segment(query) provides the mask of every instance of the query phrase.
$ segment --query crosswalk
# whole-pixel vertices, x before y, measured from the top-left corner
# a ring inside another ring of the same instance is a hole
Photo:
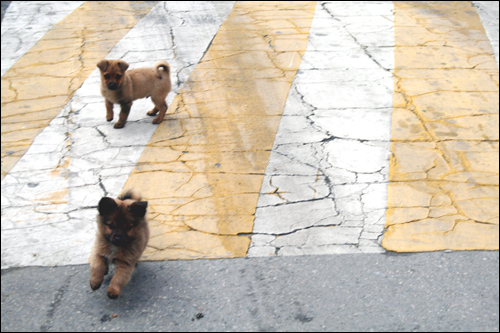
[[[103,196],[116,196],[125,187],[135,187],[148,201],[151,238],[143,260],[154,260],[349,253],[413,252],[443,250],[498,250],[498,9],[486,2],[159,2],[116,3],[70,2],[55,6],[53,2],[11,4],[2,23],[2,266],[86,264],[95,231],[96,202]],[[99,76],[94,64],[102,58],[126,60],[133,67],[150,66],[159,59],[167,60],[172,67],[173,92],[166,98],[170,108],[162,125],[152,125],[145,112],[151,108],[149,99],[135,102],[126,127],[118,131],[105,121],[105,106],[99,91]],[[116,14],[105,24],[121,28],[111,29],[101,22],[103,10]],[[26,20],[26,26],[16,25],[16,20]],[[40,18],[40,12],[54,13]]]

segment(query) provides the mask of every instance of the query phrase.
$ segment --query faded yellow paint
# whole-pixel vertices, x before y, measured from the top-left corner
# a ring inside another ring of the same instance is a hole
[[[498,68],[493,55],[493,51],[475,9],[470,2],[395,2],[395,84],[390,173],[390,182],[388,192],[387,229],[382,244],[388,250],[403,252],[446,250],[499,250],[499,133],[498,129],[499,105]]]
[[[143,17],[147,14],[156,3],[155,1],[113,1],[103,2],[87,1],[57,24],[5,73],[1,80],[1,143],[2,179],[25,153],[35,138],[63,108],[68,102],[74,93],[95,68],[98,61],[106,56],[118,41]]]
[[[204,56],[175,98],[164,121],[159,126],[146,148],[125,186],[139,188],[149,204],[149,215],[151,234],[149,245],[144,254],[145,260],[239,257],[246,255],[250,241],[255,210],[264,173],[289,90],[306,48],[308,35],[315,8],[315,2],[267,2],[238,2],[222,25]]]

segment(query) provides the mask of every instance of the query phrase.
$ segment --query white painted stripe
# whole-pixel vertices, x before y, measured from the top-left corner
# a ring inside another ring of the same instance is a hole
[[[383,252],[378,239],[384,230],[389,165],[393,88],[393,61],[394,39],[392,2],[318,2],[310,33],[308,46],[298,73],[291,88],[263,182],[257,208],[252,240],[248,256],[318,254],[356,252]]]

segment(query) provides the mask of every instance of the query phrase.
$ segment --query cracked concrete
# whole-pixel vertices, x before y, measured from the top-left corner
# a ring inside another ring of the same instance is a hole
[[[2,40],[1,44],[2,50],[1,74],[2,76],[56,24],[81,5],[84,1],[46,1],[42,3],[16,2],[10,3],[7,10],[7,14],[2,22]]]
[[[92,73],[54,119],[37,136],[27,151],[2,182],[2,266],[43,264],[54,265],[87,262],[95,232],[96,203],[103,196],[117,196],[156,128],[142,110],[150,109],[150,100],[140,100],[135,102],[128,122],[127,131],[115,131],[105,120],[104,101],[99,91],[100,79],[98,71],[95,67],[97,60],[92,65]],[[151,65],[152,51],[155,58],[168,60],[178,79],[185,80],[203,54],[220,25],[232,7],[232,3],[202,3],[187,10],[184,3],[159,3],[121,39],[106,56],[112,59],[124,59],[134,67]],[[173,77],[174,87],[167,100],[170,104],[182,82],[177,82]],[[183,19],[164,20],[167,15]],[[22,230],[30,230],[30,236],[26,238]],[[191,17],[202,22],[190,23]],[[2,125],[4,122],[4,109],[2,105]],[[185,30],[189,30],[190,34],[186,35]]]
[[[389,167],[392,81],[392,62],[385,57],[393,52],[393,23],[392,6],[390,2],[373,3],[369,2],[355,3],[318,2],[310,33],[308,46],[298,73],[292,85],[264,178],[255,216],[254,234],[248,256],[359,252],[384,252],[378,241],[384,229],[387,184]]]
[[[27,51],[20,47],[15,47],[22,52],[27,52],[2,75],[1,83],[2,107],[2,124],[9,124],[8,128],[2,125],[2,180],[28,149],[37,135],[58,115],[61,109],[70,99],[73,94],[94,69],[96,61],[106,56],[114,45],[136,24],[138,20],[148,13],[155,2],[121,2],[105,4],[106,9],[120,13],[110,19],[102,15],[104,9],[100,3],[85,2],[55,25]],[[13,46],[15,38],[7,38],[5,47]],[[5,33],[12,37],[16,30]],[[40,10],[50,6],[39,5]],[[67,11],[62,11],[58,16],[63,15]],[[36,10],[32,15],[38,17]]]
[[[424,2],[302,2],[298,3],[160,2],[107,3],[124,26],[116,31],[106,28],[93,3],[53,2],[12,3],[2,25],[2,144],[2,266],[86,264],[95,232],[96,204],[102,195],[115,196],[125,187],[136,186],[148,201],[152,236],[143,260],[374,252],[455,249],[498,249],[498,10],[488,2],[459,2],[444,6],[456,11],[443,19],[440,4]],[[171,63],[173,90],[166,99],[170,107],[163,124],[155,127],[144,113],[152,107],[149,100],[135,101],[125,131],[115,130],[107,123],[96,63],[101,57],[126,60],[133,67],[150,66],[160,58]],[[93,22],[79,21],[78,16],[96,17]]]
[[[385,248],[395,251],[412,251],[498,249],[499,198],[498,193],[499,176],[498,113],[498,65],[492,48],[476,10],[469,2],[458,2],[453,8],[442,3],[418,3],[406,4],[398,1],[395,5],[395,88],[392,149],[387,218],[387,230],[382,244]]]
[[[244,3],[237,3],[220,28],[207,51],[170,106],[169,121],[159,126],[126,183],[126,187],[142,188],[145,199],[149,200],[149,209],[152,216],[150,246],[144,254],[145,259],[156,260],[165,258],[180,259],[238,257],[247,255],[259,191],[269,155],[290,86],[306,46],[309,27],[314,11],[314,3]]]

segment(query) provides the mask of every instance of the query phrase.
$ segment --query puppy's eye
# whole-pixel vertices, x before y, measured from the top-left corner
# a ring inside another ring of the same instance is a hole
[[[107,80],[110,79],[110,74],[104,74],[104,78]]]
[[[122,75],[118,74],[115,76],[117,80],[121,79]]]

